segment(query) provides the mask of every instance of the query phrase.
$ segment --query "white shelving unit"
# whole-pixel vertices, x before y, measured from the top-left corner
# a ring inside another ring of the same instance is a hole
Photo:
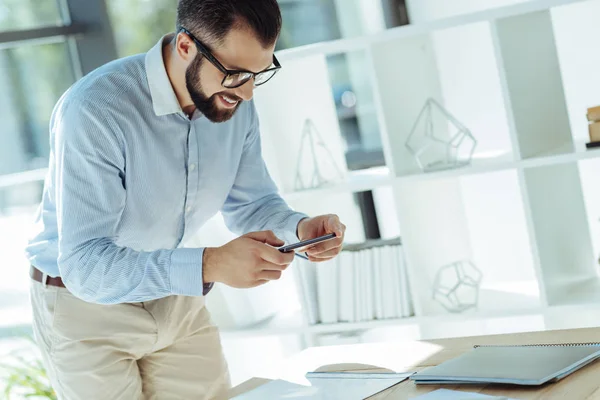
[[[298,312],[284,316],[277,316],[250,327],[235,329],[222,329],[221,334],[228,339],[244,339],[256,337],[287,335],[300,335],[311,338],[317,335],[333,333],[350,333],[388,327],[394,327],[410,325],[438,325],[437,331],[443,330],[445,324],[486,321],[517,317],[539,317],[548,318],[563,314],[569,317],[576,317],[590,313],[596,317],[600,314],[600,305],[593,304],[582,309],[580,303],[571,304],[567,302],[563,306],[524,308],[492,312],[474,312],[460,315],[452,314],[394,319],[346,323],[307,325],[302,322],[302,314]],[[592,319],[590,326],[596,326]],[[594,290],[600,289],[596,284]],[[435,333],[430,337],[436,337]]]
[[[283,331],[311,334],[369,329],[383,325],[428,322],[436,319],[488,318],[540,312],[556,307],[600,304],[600,282],[596,257],[598,239],[591,234],[596,211],[590,212],[590,187],[579,176],[600,158],[600,150],[586,150],[583,140],[588,132],[573,132],[572,126],[582,127],[586,110],[574,89],[576,78],[600,83],[591,76],[577,77],[569,66],[569,45],[584,38],[564,28],[566,19],[579,18],[600,9],[600,0],[533,0],[519,4],[426,23],[390,29],[377,34],[316,44],[277,53],[284,67],[272,84],[255,92],[261,122],[265,159],[284,196],[294,207],[311,214],[334,197],[351,202],[353,192],[391,188],[404,247],[416,316],[411,319],[308,326],[296,315]],[[344,180],[323,188],[294,192],[294,174],[303,120],[312,118],[337,162],[344,170],[343,147],[327,74],[327,57],[343,53],[360,56],[371,66],[372,74],[363,78],[370,82],[387,167],[355,173],[344,171]],[[463,168],[422,174],[404,144],[426,98],[435,98],[466,124],[479,141],[472,164]],[[484,274],[479,310],[469,316],[448,314],[431,298],[431,284],[436,270],[442,265],[464,258],[473,259]],[[256,332],[274,332],[281,321],[276,319],[257,328]],[[344,206],[339,200],[331,203],[329,212],[336,212]],[[355,217],[340,213],[345,222]]]

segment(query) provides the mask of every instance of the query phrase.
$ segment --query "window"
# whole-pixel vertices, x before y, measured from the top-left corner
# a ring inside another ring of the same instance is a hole
[[[44,26],[60,25],[63,21],[60,13],[59,4],[56,0],[0,0],[0,30],[3,31],[29,29]]]
[[[0,174],[14,173],[39,168],[47,167],[49,149],[48,124],[53,107],[60,96],[75,80],[67,44],[62,42],[53,44],[37,45],[28,45],[0,50],[0,111],[2,146],[0,146]]]
[[[113,30],[119,57],[123,57],[148,51],[165,34],[175,30],[177,0],[106,0],[107,6]]]

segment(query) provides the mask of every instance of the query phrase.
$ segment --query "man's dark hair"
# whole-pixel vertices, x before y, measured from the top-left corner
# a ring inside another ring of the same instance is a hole
[[[232,28],[245,27],[251,29],[264,47],[274,44],[279,34],[282,22],[281,15],[277,0],[180,0],[177,9],[177,18],[176,25],[177,31],[184,27],[208,45],[219,45]]]

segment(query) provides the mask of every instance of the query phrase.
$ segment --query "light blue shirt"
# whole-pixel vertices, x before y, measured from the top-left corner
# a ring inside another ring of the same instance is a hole
[[[231,120],[223,123],[213,123],[196,111],[190,120],[182,111],[172,88],[163,62],[162,47],[171,37],[165,37],[147,53],[114,61],[92,72],[69,89],[56,104],[50,123],[50,161],[41,204],[36,217],[35,233],[27,248],[27,254],[32,264],[50,276],[60,276],[68,289],[75,295],[89,302],[108,304],[147,301],[171,295],[201,296],[209,290],[202,277],[203,248],[183,248],[182,244],[196,233],[205,222],[220,210],[229,229],[238,234],[261,230],[272,230],[284,241],[295,242],[298,222],[307,215],[292,211],[279,195],[262,159],[258,117],[253,102],[243,102]]]

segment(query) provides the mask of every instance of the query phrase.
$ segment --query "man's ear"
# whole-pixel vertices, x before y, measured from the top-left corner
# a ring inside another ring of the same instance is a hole
[[[183,32],[177,33],[176,40],[175,49],[178,55],[185,61],[189,63],[193,60],[197,53],[196,47],[192,39],[188,35]]]

